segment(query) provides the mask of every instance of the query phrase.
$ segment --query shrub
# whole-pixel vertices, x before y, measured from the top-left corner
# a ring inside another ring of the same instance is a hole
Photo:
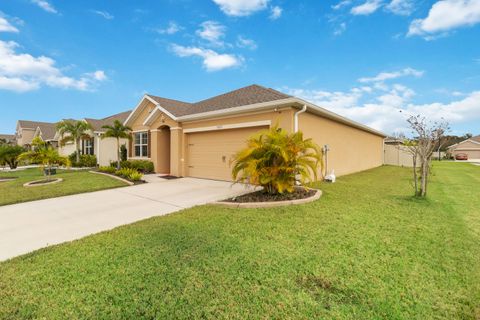
[[[125,169],[126,168],[130,169],[134,169],[139,172],[145,174],[153,173],[154,171],[154,166],[153,162],[146,160],[128,160],[126,161],[121,161],[120,165],[121,169]],[[110,163],[110,166],[115,167],[117,166],[117,162],[115,161]]]
[[[72,167],[96,167],[97,165],[97,159],[95,155],[80,155],[79,160],[79,162],[76,161],[77,157],[75,152],[69,156],[69,159],[72,165]]]
[[[301,132],[289,133],[275,126],[268,130],[264,130],[248,139],[246,148],[238,152],[233,158],[232,178],[238,182],[247,183],[263,186],[265,192],[272,194],[287,192],[289,193],[294,191],[296,179],[303,184],[315,181],[317,177],[317,170],[321,168],[322,160],[322,152],[317,144],[314,143],[312,139],[303,139],[303,135]]]
[[[128,152],[127,148],[125,144],[122,144],[120,148],[121,158],[120,160],[123,161],[127,161],[128,153]]]
[[[133,172],[129,174],[128,179],[128,180],[133,181],[140,181],[142,179],[143,175],[141,173],[137,172]]]
[[[0,165],[3,165],[8,164],[11,169],[16,169],[18,165],[19,161],[19,156],[25,151],[23,147],[10,145],[5,144],[0,146]]]
[[[131,168],[122,168],[124,169],[117,170],[115,173],[116,175],[128,180],[133,181],[140,181],[143,175],[136,170]]]
[[[114,167],[108,166],[102,166],[101,168],[100,166],[98,170],[101,172],[112,174],[115,174],[116,170]]]

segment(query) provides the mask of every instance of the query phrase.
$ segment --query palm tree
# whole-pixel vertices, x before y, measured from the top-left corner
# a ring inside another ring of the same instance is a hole
[[[32,140],[32,150],[23,153],[17,158],[20,160],[29,160],[34,163],[38,163],[46,176],[48,181],[52,180],[51,179],[52,168],[55,166],[59,166],[63,165],[68,167],[70,166],[70,162],[68,158],[60,155],[57,150],[50,145],[45,143],[41,138],[37,137]]]
[[[265,192],[272,194],[282,193],[286,192],[290,193],[294,191],[296,179],[305,184],[317,180],[317,172],[322,166],[322,161],[323,155],[321,150],[315,142],[311,139],[304,139],[302,133],[298,132],[290,134],[276,126],[268,130],[264,130],[248,139],[246,148],[234,155],[233,162],[232,177],[237,182],[247,183],[262,186]]]
[[[75,143],[76,153],[76,163],[80,162],[80,141],[83,139],[88,139],[92,137],[87,132],[92,129],[91,125],[85,121],[64,120],[57,124],[57,130],[60,134],[62,138],[59,144],[63,145],[67,142],[72,141]]]
[[[131,137],[130,133],[132,130],[131,128],[122,124],[119,120],[115,120],[113,124],[114,125],[105,125],[101,127],[107,131],[102,135],[102,139],[105,138],[116,138],[117,142],[117,170],[120,170],[121,148],[120,143],[120,139],[131,139]]]

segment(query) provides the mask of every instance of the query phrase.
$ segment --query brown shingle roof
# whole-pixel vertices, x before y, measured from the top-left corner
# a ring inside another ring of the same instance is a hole
[[[92,126],[94,131],[103,132],[106,130],[102,128],[102,126],[109,125],[113,125],[114,121],[117,120],[123,123],[127,118],[131,112],[131,110],[123,112],[101,119],[97,119],[85,118],[86,121]]]
[[[236,90],[194,103],[190,103],[148,95],[152,99],[159,103],[161,106],[172,114],[177,117],[205,112],[221,110],[241,106],[290,98],[290,96],[275,90],[257,85],[250,85]]]
[[[476,136],[475,136],[469,139],[475,141],[480,143],[480,135]]]
[[[48,140],[52,140],[55,138],[56,130],[56,124],[54,123],[49,124],[43,123],[38,126],[41,132],[41,136],[44,141]]]
[[[18,125],[19,123],[20,127],[30,129],[36,130],[37,127],[45,125],[45,126],[56,125],[55,123],[43,122],[36,121],[22,120],[18,120]]]
[[[56,131],[56,123],[42,122],[36,121],[22,120],[18,120],[18,123],[20,127],[24,129],[28,129],[37,130],[37,128],[39,128],[42,134],[42,139],[45,140],[50,140],[54,139]]]

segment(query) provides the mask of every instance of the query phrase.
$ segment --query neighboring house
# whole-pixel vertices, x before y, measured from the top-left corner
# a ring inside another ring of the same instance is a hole
[[[480,135],[477,136],[473,137],[472,137],[463,141],[448,147],[447,149],[449,154],[451,154],[454,158],[457,154],[464,153],[462,154],[467,154],[469,160],[480,160]]]
[[[337,175],[343,175],[383,165],[383,142],[385,134],[348,119],[301,99],[267,88],[253,85],[195,103],[190,103],[148,95],[144,96],[124,123],[133,129],[133,137],[129,151],[129,159],[149,159],[154,163],[156,172],[174,175],[223,180],[231,180],[231,158],[236,152],[245,147],[247,138],[262,129],[277,125],[289,132],[302,131],[305,138],[312,138],[320,146],[328,145],[328,170],[334,169]]]
[[[413,167],[413,155],[408,151],[408,147],[404,146],[403,140],[395,138],[387,138],[384,142],[384,164],[391,165],[406,167]]]
[[[15,136],[17,145],[29,148],[34,137],[38,136],[42,138],[45,142],[48,142],[55,146],[58,144],[55,138],[56,123],[40,122],[36,121],[18,120],[17,123],[16,132]]]
[[[0,144],[4,143],[9,144],[16,144],[16,142],[15,135],[4,134],[0,134]]]
[[[106,166],[110,165],[110,162],[117,160],[117,144],[115,138],[102,138],[102,135],[107,131],[101,127],[107,125],[113,125],[114,121],[117,120],[123,123],[132,111],[127,111],[113,115],[103,119],[98,119],[86,118],[79,121],[87,121],[92,126],[93,130],[88,133],[91,138],[81,140],[80,150],[81,154],[86,154],[95,155],[97,159],[97,163],[101,166]],[[60,146],[59,151],[62,155],[68,156],[75,152],[75,142],[68,142]],[[125,145],[128,149],[128,140],[121,138],[120,143]],[[61,141],[62,137],[57,133],[56,138]]]

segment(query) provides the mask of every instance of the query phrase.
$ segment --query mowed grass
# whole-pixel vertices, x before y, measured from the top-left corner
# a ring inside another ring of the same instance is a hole
[[[56,197],[100,190],[124,186],[126,186],[125,183],[115,179],[101,175],[93,174],[86,171],[69,171],[59,170],[57,175],[51,177],[63,178],[63,182],[56,184],[27,188],[23,187],[24,183],[32,181],[45,179],[42,172],[39,168],[32,168],[14,172],[0,172],[0,178],[16,177],[17,179],[10,181],[0,181],[0,206],[10,204],[29,201]]]
[[[428,201],[411,198],[410,170],[388,166],[340,178],[335,184],[318,184],[325,194],[319,201],[305,205],[270,209],[230,209],[211,206],[200,206],[167,216],[147,220],[70,243],[41,250],[0,264],[0,319],[333,319],[479,319],[480,312],[480,168],[469,164],[435,163]]]

